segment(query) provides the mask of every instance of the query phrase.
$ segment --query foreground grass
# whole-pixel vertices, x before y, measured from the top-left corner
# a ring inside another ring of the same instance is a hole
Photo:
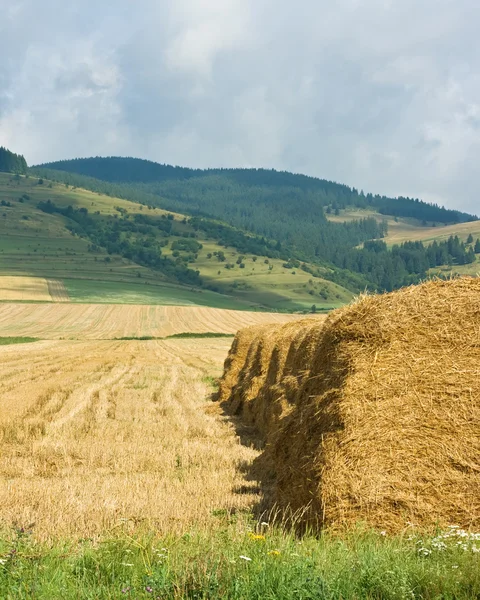
[[[38,545],[29,533],[21,529],[0,541],[0,597],[7,599],[128,598],[195,599],[325,599],[471,599],[480,597],[480,537],[453,529],[429,538],[416,535],[389,537],[375,532],[359,531],[342,538],[326,534],[319,539],[308,535],[300,540],[280,529],[270,529],[266,524],[254,526],[248,519],[241,522],[218,511],[221,525],[216,531],[188,531],[183,536],[158,538],[154,535],[132,537],[126,533],[96,542],[88,540],[75,545],[58,542],[52,545]]]
[[[34,342],[39,340],[37,339],[39,338],[31,337],[0,337],[0,346],[5,345],[21,344]]]

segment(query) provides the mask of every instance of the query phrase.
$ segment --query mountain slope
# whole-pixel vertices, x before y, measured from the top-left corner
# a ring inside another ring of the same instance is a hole
[[[428,249],[420,242],[413,244],[405,240],[391,248],[383,243],[370,244],[370,240],[383,238],[388,232],[387,220],[410,222],[415,228],[429,225],[443,225],[475,222],[476,216],[447,209],[415,199],[401,198],[395,199],[363,193],[347,186],[305,176],[260,169],[212,169],[203,171],[157,164],[137,159],[113,157],[61,161],[33,169],[35,174],[146,204],[185,213],[192,217],[189,221],[197,231],[217,240],[222,246],[282,259],[290,264],[308,262],[324,270],[325,276],[354,291],[365,289],[389,290],[420,281],[430,270],[444,264],[461,265],[475,262],[474,246],[454,237],[443,241],[438,248]],[[358,211],[355,219],[342,218],[343,212]]]
[[[283,267],[282,259],[227,249],[200,231],[195,231],[184,216],[146,207],[133,202],[30,177],[25,178],[0,173],[0,275],[33,275],[63,281],[71,298],[78,301],[189,304],[207,305],[228,308],[266,308],[280,310],[305,310],[316,304],[319,308],[336,306],[350,299],[351,293],[331,282],[299,269]],[[182,276],[188,284],[181,285]]]

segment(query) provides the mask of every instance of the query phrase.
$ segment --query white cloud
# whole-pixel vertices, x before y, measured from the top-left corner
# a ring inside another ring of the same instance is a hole
[[[305,0],[296,4],[282,0],[149,0],[117,0],[115,7],[90,0],[0,1],[0,53],[4,58],[0,65],[0,142],[25,155],[30,162],[98,154],[125,154],[195,166],[266,166],[303,172],[339,181],[373,192],[419,196],[478,212],[476,162],[480,141],[480,79],[476,74],[480,43],[476,30],[480,17],[480,4],[475,0],[337,0]]]

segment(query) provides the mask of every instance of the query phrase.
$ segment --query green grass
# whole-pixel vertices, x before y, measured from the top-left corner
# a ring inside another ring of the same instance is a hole
[[[374,600],[426,599],[431,600],[472,600],[480,597],[480,553],[473,550],[480,547],[480,540],[458,536],[453,529],[447,534],[427,537],[416,535],[390,537],[371,531],[359,530],[341,538],[327,533],[318,538],[308,535],[300,539],[281,529],[258,525],[240,515],[230,515],[222,509],[213,512],[219,518],[219,528],[212,532],[190,530],[180,537],[157,537],[153,534],[133,537],[125,534],[99,541],[59,542],[42,545],[35,542],[22,528],[0,541],[0,597],[5,600],[95,599],[100,600],[123,598],[268,600]]]
[[[350,221],[368,217],[374,217],[378,222],[386,221],[388,226],[388,233],[385,239],[386,243],[390,247],[395,244],[399,244],[408,241],[421,241],[427,245],[436,240],[438,242],[445,241],[451,236],[457,235],[462,241],[466,241],[470,233],[475,239],[480,238],[480,220],[470,222],[451,225],[447,225],[438,222],[436,223],[428,222],[426,225],[417,219],[404,217],[395,217],[388,215],[382,215],[371,210],[364,210],[356,208],[348,208],[345,210],[341,210],[339,215],[327,215],[328,219],[334,222]]]
[[[201,339],[206,338],[229,338],[234,337],[234,334],[211,332],[198,333],[190,332],[186,332],[180,333],[170,335],[165,339],[193,339],[197,338]]]
[[[6,345],[21,344],[35,342],[40,340],[38,338],[30,337],[0,337],[0,346]]]
[[[250,303],[235,298],[210,291],[178,286],[173,284],[144,282],[136,284],[130,282],[104,281],[89,279],[62,279],[72,301],[79,303],[137,304],[189,306],[207,306],[235,310],[253,310],[257,308]]]
[[[198,333],[190,332],[186,332],[182,333],[178,333],[163,337],[147,336],[127,336],[114,339],[123,341],[132,340],[147,341],[156,340],[179,339],[193,339],[216,338],[230,338],[234,337],[234,334],[225,333],[209,332]]]
[[[284,269],[283,261],[272,259],[267,263],[262,257],[245,256],[242,270],[236,262],[240,254],[233,249],[221,247],[212,240],[198,239],[203,246],[191,268],[198,269],[206,284],[215,288],[218,293],[206,289],[198,290],[169,283],[161,273],[138,265],[120,256],[89,252],[89,241],[74,235],[65,228],[69,220],[60,215],[45,214],[36,208],[38,202],[50,199],[58,206],[85,207],[91,212],[118,215],[117,206],[131,214],[142,213],[154,216],[166,212],[159,209],[150,210],[135,203],[57,184],[45,181],[44,185],[37,185],[37,178],[15,180],[9,174],[0,173],[0,201],[7,201],[11,206],[0,207],[0,275],[29,275],[58,279],[64,282],[73,300],[79,302],[200,305],[231,309],[268,309],[285,312],[308,310],[314,303],[318,308],[331,309],[350,301],[352,296],[348,291],[326,280],[314,277],[298,269]],[[225,264],[207,255],[218,251],[225,252],[226,262],[233,264],[233,268],[225,270]],[[191,233],[188,224],[182,224],[182,215],[177,215],[175,227],[186,235]],[[176,238],[170,237],[168,245],[161,251],[167,256],[171,254],[171,244]]]

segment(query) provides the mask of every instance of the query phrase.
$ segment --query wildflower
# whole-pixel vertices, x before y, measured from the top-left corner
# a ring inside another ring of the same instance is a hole
[[[258,541],[265,541],[265,535],[259,534],[249,533],[249,536],[251,540]]]
[[[145,591],[148,593],[153,593],[153,588],[149,586],[146,586]]]
[[[259,524],[263,527],[269,527],[269,523],[264,521]]]
[[[382,536],[386,536],[386,534],[387,536],[386,531],[381,531],[380,534]]]
[[[127,594],[130,590],[132,588],[128,587],[126,587],[122,589],[121,592],[123,594]]]
[[[418,553],[422,556],[427,556],[431,554],[431,550],[424,547],[422,547],[418,549]]]
[[[476,546],[472,546],[471,550],[475,553],[479,553],[480,552],[480,548]]]
[[[275,549],[276,550],[272,550],[267,553],[270,556],[279,556],[281,554],[279,550]]]
[[[452,569],[458,569],[459,568],[458,565],[452,565]]]
[[[447,549],[447,544],[438,538],[434,538],[432,541],[432,544],[431,544],[433,548],[439,551],[443,551]]]
[[[0,565],[3,565],[7,563],[7,559],[0,559]]]
[[[246,556],[242,555],[240,555],[239,558],[248,562],[249,561],[253,560],[252,559]]]

